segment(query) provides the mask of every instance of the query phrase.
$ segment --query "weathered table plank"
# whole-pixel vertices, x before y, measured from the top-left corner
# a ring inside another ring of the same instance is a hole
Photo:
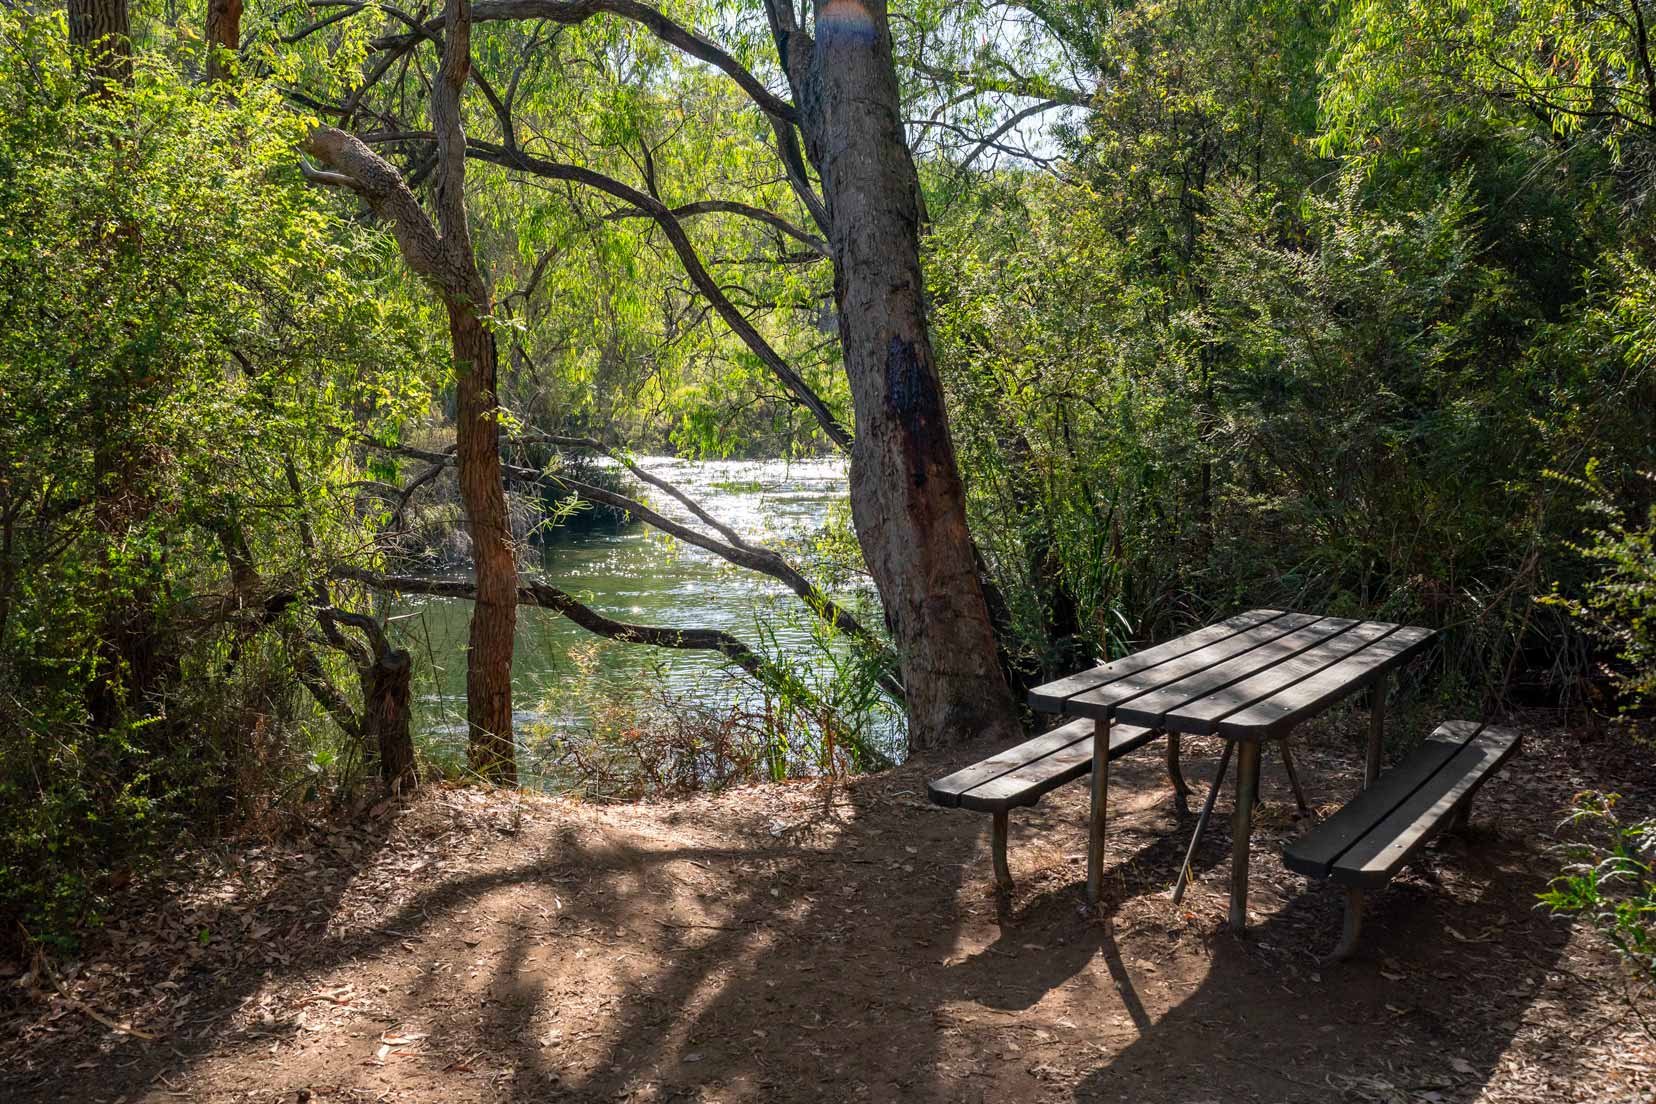
[[[1165,685],[1210,669],[1317,621],[1314,615],[1289,613],[1246,629],[1227,638],[1148,668],[1131,673],[1071,698],[1066,704],[1065,711],[1075,715],[1098,717],[1113,716],[1117,705]]]
[[[1396,626],[1383,623],[1363,622],[1286,661],[1181,707],[1179,711],[1181,723],[1188,726],[1185,730],[1196,734],[1212,734],[1222,718],[1283,691],[1395,631]]]
[[[1220,721],[1217,730],[1219,735],[1233,739],[1266,739],[1278,737],[1303,720],[1359,688],[1368,680],[1403,662],[1429,641],[1434,634],[1431,630],[1412,627],[1400,628],[1358,652],[1342,659],[1315,675]]]
[[[1066,702],[1075,696],[1124,676],[1179,657],[1258,625],[1285,616],[1282,610],[1252,610],[1122,658],[1034,688],[1029,695],[1030,708],[1042,712],[1064,712]]]
[[[1119,704],[1113,715],[1119,722],[1160,727],[1172,723],[1182,731],[1190,731],[1185,721],[1185,708],[1240,681],[1269,670],[1356,627],[1360,622],[1341,618],[1321,618],[1308,625],[1249,650],[1225,663],[1164,685]]]

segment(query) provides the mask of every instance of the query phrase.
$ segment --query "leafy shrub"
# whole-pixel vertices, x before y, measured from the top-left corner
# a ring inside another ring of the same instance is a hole
[[[1576,600],[1549,596],[1549,601],[1563,606],[1581,621],[1593,637],[1612,650],[1621,667],[1614,680],[1633,705],[1656,700],[1656,503],[1649,507],[1642,526],[1628,520],[1627,513],[1612,503],[1611,494],[1598,477],[1597,464],[1589,463],[1585,478],[1565,480],[1589,494],[1588,509],[1602,521],[1588,530],[1583,542],[1571,546],[1599,570],[1585,583],[1583,596]],[[1656,486],[1656,475],[1645,475],[1644,480]]]
[[[1563,846],[1567,864],[1540,899],[1553,913],[1584,917],[1600,932],[1635,969],[1656,981],[1656,820],[1623,822],[1615,810],[1620,795],[1588,792],[1577,795],[1564,826],[1579,833],[1579,838]]]
[[[257,813],[311,757],[312,730],[294,692],[288,645],[302,639],[294,591],[313,577],[315,555],[360,542],[347,445],[353,433],[380,432],[425,411],[432,381],[419,370],[426,317],[400,287],[372,271],[391,251],[382,233],[335,216],[299,175],[293,147],[302,125],[273,88],[246,81],[232,100],[151,58],[139,59],[130,89],[85,97],[58,16],[0,9],[0,465],[0,933],[73,940],[75,926],[97,917],[100,893],[174,846],[184,834]]]

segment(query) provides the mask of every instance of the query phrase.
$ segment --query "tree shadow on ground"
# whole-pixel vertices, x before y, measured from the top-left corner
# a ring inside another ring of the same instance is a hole
[[[998,908],[987,860],[988,818],[926,806],[923,779],[945,767],[921,764],[815,791],[818,797],[765,810],[774,788],[696,803],[590,815],[550,812],[522,834],[477,850],[475,867],[451,871],[340,940],[322,940],[280,968],[228,977],[176,1053],[129,1041],[83,1070],[58,1068],[11,1099],[168,1099],[165,1086],[185,1084],[198,1099],[240,1099],[256,1069],[258,1100],[347,1085],[391,1100],[848,1099],[1310,1100],[1434,1091],[1451,1100],[1487,1083],[1503,1053],[1541,1009],[1550,1018],[1587,1014],[1557,968],[1569,933],[1529,907],[1546,874],[1516,836],[1481,827],[1468,842],[1444,842],[1421,874],[1407,873],[1374,901],[1359,960],[1326,970],[1313,963],[1338,932],[1338,895],[1281,872],[1269,830],[1255,842],[1255,899],[1263,918],[1241,939],[1214,930],[1222,896],[1204,883],[1184,912],[1164,900],[1189,834],[1172,815],[1156,756],[1114,770],[1104,909],[1083,915],[1084,787],[1070,787],[1015,819],[1012,860],[1019,892]],[[378,1003],[321,1035],[295,1005],[251,1030],[231,1016],[249,998],[285,988],[289,997],[350,979]],[[289,879],[237,907],[267,912],[297,902],[304,916],[361,910],[342,884]],[[1192,864],[1200,881],[1229,861],[1228,802],[1223,797]],[[376,1060],[376,1042],[391,1026],[424,1039]],[[1217,746],[1191,748],[1191,779],[1199,795]],[[1054,1034],[1039,1060],[1021,1060],[1014,1038]],[[1285,805],[1280,778],[1267,777],[1268,826]],[[1492,783],[1495,806],[1528,797]],[[1347,774],[1318,774],[1323,787],[1348,785]]]

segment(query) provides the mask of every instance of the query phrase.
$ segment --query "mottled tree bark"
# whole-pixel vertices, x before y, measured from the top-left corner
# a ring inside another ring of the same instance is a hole
[[[86,52],[89,65],[88,75],[95,85],[130,83],[132,73],[132,46],[128,0],[69,0],[67,12],[70,44]]]
[[[467,684],[471,767],[486,777],[504,780],[515,778],[511,682],[518,586],[508,510],[502,484],[496,397],[497,359],[494,335],[485,328],[469,300],[451,298],[447,301],[457,380],[457,467],[460,492],[471,535],[477,590],[470,627]]]
[[[222,80],[230,75],[226,67],[226,52],[233,56],[240,48],[240,24],[244,8],[243,0],[209,0],[205,25],[205,38],[207,51],[206,78],[210,83]]]
[[[918,178],[905,140],[885,0],[816,0],[816,39],[795,27],[785,0],[768,4],[779,49],[794,92],[808,157],[820,176],[827,207],[842,349],[856,416],[851,471],[852,511],[857,533],[897,638],[908,702],[911,748],[933,747],[984,736],[1011,737],[1020,729],[1002,670],[966,521],[964,493],[927,326],[919,244],[922,213]]]
[[[412,663],[408,651],[391,649],[377,654],[371,664],[359,670],[363,700],[360,734],[366,749],[377,749],[379,773],[389,792],[394,795],[412,793],[418,782],[411,731]]]

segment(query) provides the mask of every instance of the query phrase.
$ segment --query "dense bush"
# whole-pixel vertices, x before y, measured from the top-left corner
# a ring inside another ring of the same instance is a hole
[[[1274,605],[1426,623],[1445,630],[1446,693],[1474,697],[1511,690],[1569,693],[1587,654],[1560,610],[1533,602],[1555,579],[1579,596],[1587,574],[1567,546],[1582,533],[1576,493],[1544,474],[1598,457],[1607,495],[1642,512],[1653,488],[1635,474],[1656,462],[1656,389],[1645,210],[1629,204],[1629,176],[1643,163],[1642,130],[1583,127],[1561,141],[1507,95],[1468,80],[1445,88],[1446,60],[1429,70],[1382,52],[1414,50],[1410,37],[1356,36],[1352,20],[1435,19],[1428,7],[1377,2],[1353,12],[1209,0],[1192,5],[1142,6],[1088,30],[1085,51],[1098,59],[1111,89],[1066,141],[1061,171],[1006,171],[946,193],[930,255],[938,331],[977,530],[1011,610],[1022,662],[1033,671],[1075,665],[1086,650],[1152,639],[1243,605]]]
[[[291,149],[299,123],[267,89],[248,83],[233,100],[189,85],[164,64],[142,61],[130,91],[87,97],[67,53],[61,20],[0,11],[0,435],[0,926],[13,935],[20,919],[39,938],[67,933],[96,910],[99,893],[199,826],[216,827],[276,803],[311,756],[303,702],[289,671],[314,559],[358,540],[345,447],[351,434],[381,428],[424,411],[430,384],[420,339],[427,322],[406,296],[374,273],[387,250],[379,235],[333,217],[299,178]]]

